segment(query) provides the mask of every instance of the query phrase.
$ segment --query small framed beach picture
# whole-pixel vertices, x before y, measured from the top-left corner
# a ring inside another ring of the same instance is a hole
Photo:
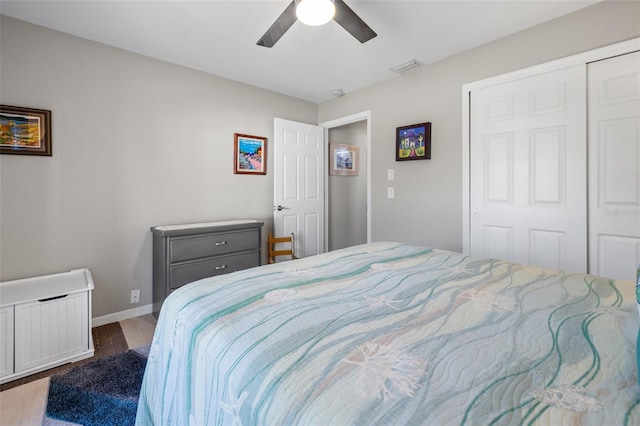
[[[234,174],[245,174],[266,175],[266,157],[267,139],[263,137],[234,133]]]
[[[396,157],[396,161],[420,160],[427,159],[431,159],[431,123],[427,122],[400,127],[396,128],[396,142],[395,147]]]
[[[51,110],[46,110],[0,105],[0,154],[14,154],[48,156],[52,156],[51,123]]]
[[[359,147],[357,146],[334,143],[330,143],[330,164],[329,175],[355,176],[359,174]]]

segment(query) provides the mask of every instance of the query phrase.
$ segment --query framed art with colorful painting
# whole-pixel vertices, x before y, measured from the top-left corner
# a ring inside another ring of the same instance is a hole
[[[234,174],[243,174],[266,175],[266,157],[267,139],[263,137],[234,133]]]
[[[359,174],[359,147],[354,145],[350,145],[335,143],[330,143],[330,160],[329,175],[356,176]]]
[[[403,161],[416,160],[431,159],[431,122],[426,122],[396,128],[396,143],[395,147],[396,157],[396,161]]]
[[[52,156],[51,121],[51,110],[45,110],[4,105],[0,105],[0,154],[14,154],[48,156]]]

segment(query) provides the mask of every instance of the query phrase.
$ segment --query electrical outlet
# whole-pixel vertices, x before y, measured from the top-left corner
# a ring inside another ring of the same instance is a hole
[[[132,290],[131,293],[130,303],[132,304],[139,303],[140,299],[140,290]]]

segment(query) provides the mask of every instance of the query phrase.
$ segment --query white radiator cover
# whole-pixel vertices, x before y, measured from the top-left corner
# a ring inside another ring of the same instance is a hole
[[[94,284],[90,271],[85,268],[63,273],[11,281],[0,283],[0,372],[0,383],[8,382],[53,367],[93,356],[94,350],[91,328],[91,300]]]

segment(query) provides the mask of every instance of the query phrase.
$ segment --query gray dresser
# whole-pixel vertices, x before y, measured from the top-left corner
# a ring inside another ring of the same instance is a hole
[[[158,226],[152,227],[153,239],[153,314],[157,318],[165,298],[174,290],[188,283],[204,278],[259,266],[261,258],[261,229],[264,223],[253,220],[234,220],[230,221]]]

